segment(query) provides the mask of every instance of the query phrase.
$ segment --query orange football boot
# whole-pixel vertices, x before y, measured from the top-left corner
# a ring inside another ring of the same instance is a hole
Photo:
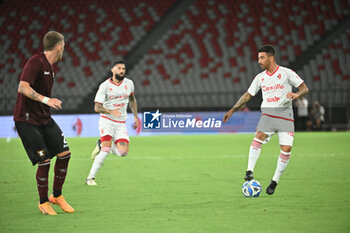
[[[52,193],[49,197],[49,201],[53,204],[55,204],[59,206],[62,210],[68,213],[73,213],[74,211],[74,209],[66,202],[64,197],[61,194],[60,196],[56,198],[55,198]]]
[[[42,204],[39,203],[38,207],[41,212],[45,215],[57,215],[57,214],[52,207],[51,203],[50,202],[46,202]]]

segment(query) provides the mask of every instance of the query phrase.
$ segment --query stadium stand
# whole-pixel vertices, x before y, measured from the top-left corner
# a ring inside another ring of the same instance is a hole
[[[120,0],[116,2],[108,0],[95,1],[91,0],[71,0],[53,1],[37,0],[33,1],[19,0],[14,1],[8,0],[2,3],[0,9],[0,23],[1,31],[0,38],[1,52],[4,56],[0,56],[0,85],[2,90],[8,90],[0,93],[0,101],[1,111],[11,113],[15,102],[18,80],[25,62],[34,54],[42,51],[42,37],[48,30],[56,30],[64,34],[66,42],[64,60],[55,65],[56,81],[53,95],[63,100],[65,110],[75,110],[89,91],[101,82],[100,78],[106,71],[106,66],[110,65],[116,58],[124,56],[131,51],[147,32],[155,25],[174,3],[175,0],[160,1],[156,0],[136,1]]]
[[[301,76],[305,77],[305,80],[313,91],[310,94],[313,100],[318,100],[328,106],[336,106],[340,104],[349,103],[350,95],[349,97],[350,77],[350,28],[347,31],[341,34],[339,38],[337,38],[326,48],[322,49],[321,53],[316,55],[315,59],[311,59],[309,63],[304,65],[303,69],[300,73]]]
[[[348,94],[349,90],[349,31],[344,32],[319,53],[308,54],[309,50],[318,43],[344,20],[349,20],[350,12],[350,0],[331,1],[323,0],[294,0],[288,1],[266,0],[257,1],[245,0],[234,2],[230,0],[198,0],[193,4],[189,4],[185,12],[176,16],[175,24],[164,33],[159,34],[151,49],[142,55],[135,64],[131,64],[128,75],[134,80],[140,105],[144,107],[154,106],[167,107],[228,107],[247,89],[252,79],[260,70],[256,62],[257,50],[263,43],[275,45],[277,53],[276,58],[279,64],[287,66],[307,54],[311,57],[304,66],[296,71],[304,78],[311,89],[310,101],[317,100],[335,102],[341,104],[349,104]],[[41,39],[49,29],[60,31],[65,35],[66,43],[64,59],[55,65],[56,81],[53,95],[63,100],[65,111],[91,112],[93,109],[84,109],[84,98],[102,82],[101,78],[112,61],[119,57],[127,57],[155,27],[180,0],[160,0],[132,1],[126,0],[110,1],[74,0],[51,1],[39,0],[31,1],[19,0],[15,1],[5,0],[0,6],[0,52],[5,55],[0,57],[0,88],[0,101],[1,113],[12,114],[18,81],[22,68],[29,57],[42,50]],[[330,98],[334,90],[342,90]]]
[[[256,63],[257,49],[263,44],[274,44],[277,48],[277,61],[282,65],[287,65],[320,40],[324,34],[328,32],[350,13],[348,1],[264,1],[258,6],[256,1],[241,1],[237,4],[232,4],[232,1],[220,1],[206,0],[204,1],[197,1],[195,5],[189,7],[186,13],[180,16],[175,26],[165,34],[139,62],[131,72],[131,76],[141,77],[141,80],[136,79],[137,84],[142,87],[138,93],[146,97],[143,104],[150,106],[155,104],[154,98],[160,97],[160,106],[181,106],[185,105],[190,107],[207,106],[232,106],[233,98],[237,99],[248,87],[252,79],[260,70]],[[331,73],[340,71],[330,69]],[[334,64],[338,58],[334,57]]]

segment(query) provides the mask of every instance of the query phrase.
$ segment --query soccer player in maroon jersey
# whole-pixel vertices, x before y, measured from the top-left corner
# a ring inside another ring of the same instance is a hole
[[[38,207],[43,214],[52,215],[58,214],[53,209],[51,204],[57,204],[64,211],[68,213],[73,213],[74,209],[67,203],[62,195],[62,187],[66,177],[68,165],[71,154],[68,145],[60,128],[51,117],[50,107],[56,109],[62,109],[60,100],[56,98],[51,98],[51,93],[54,80],[54,73],[52,65],[62,59],[65,44],[63,34],[54,31],[50,31],[43,37],[43,42],[44,52],[35,55],[30,58],[25,65],[20,78],[17,99],[14,111],[14,119],[16,128],[29,158],[33,165],[38,164],[36,175],[37,184],[40,200]],[[48,198],[48,177],[50,165],[50,160],[55,156],[57,157],[54,170],[53,192]]]

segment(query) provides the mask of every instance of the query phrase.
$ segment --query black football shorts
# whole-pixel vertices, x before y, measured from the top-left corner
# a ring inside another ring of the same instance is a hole
[[[34,166],[36,163],[47,160],[52,158],[56,155],[60,153],[65,151],[69,151],[69,148],[63,133],[60,128],[52,118],[47,124],[40,125],[36,125],[25,122],[16,121],[15,124],[18,133],[29,158]]]

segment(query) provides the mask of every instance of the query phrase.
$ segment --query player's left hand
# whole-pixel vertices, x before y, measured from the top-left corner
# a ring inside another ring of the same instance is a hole
[[[58,110],[62,109],[62,105],[61,107],[62,101],[56,98],[49,98],[48,103],[47,101],[47,105],[57,110]]]
[[[137,129],[139,125],[139,118],[138,117],[134,117],[134,124],[131,126],[135,129]]]
[[[295,99],[297,99],[299,97],[296,93],[290,92],[291,93],[287,93],[286,97],[292,101]]]

